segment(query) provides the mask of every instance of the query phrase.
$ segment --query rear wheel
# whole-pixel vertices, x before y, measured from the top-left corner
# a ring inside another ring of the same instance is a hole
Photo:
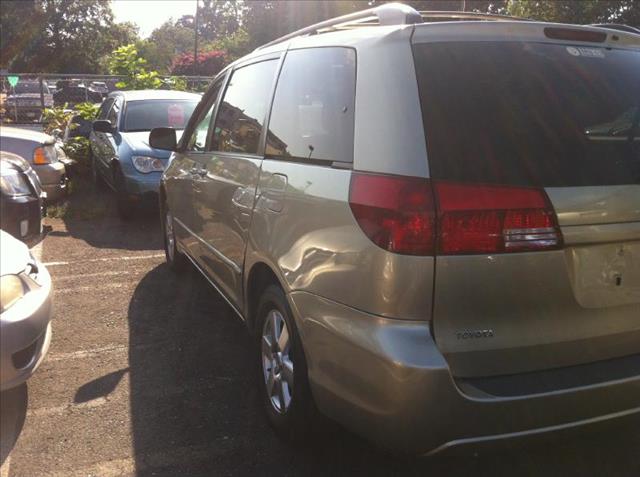
[[[164,244],[166,261],[172,271],[177,272],[182,272],[186,268],[187,260],[183,253],[178,251],[174,227],[173,217],[170,211],[168,209],[164,212],[162,221],[164,236]]]
[[[321,420],[312,397],[307,374],[307,366],[303,350],[287,300],[281,288],[275,285],[269,285],[264,292],[258,308],[256,346],[258,351],[260,378],[260,394],[269,422],[280,436],[292,442],[303,442],[311,436],[311,432]]]

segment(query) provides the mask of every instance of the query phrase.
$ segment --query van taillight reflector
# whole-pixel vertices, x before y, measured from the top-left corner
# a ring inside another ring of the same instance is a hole
[[[601,43],[605,41],[608,33],[595,31],[574,29],[568,28],[548,27],[543,30],[546,37],[553,39],[590,42]]]
[[[428,179],[360,173],[353,173],[350,186],[350,207],[359,225],[368,238],[380,247],[391,252],[410,255],[433,255],[435,239],[435,210],[433,200],[433,193]]]
[[[500,253],[556,249],[562,247],[562,235],[557,223],[556,215],[544,191],[540,189],[482,185],[471,185],[442,182],[434,184],[438,205],[438,254]]]

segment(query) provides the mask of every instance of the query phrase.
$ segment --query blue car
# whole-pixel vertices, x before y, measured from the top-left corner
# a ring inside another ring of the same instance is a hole
[[[141,202],[151,199],[156,200],[162,173],[168,164],[170,152],[151,148],[148,143],[150,130],[159,127],[169,127],[182,131],[201,98],[200,94],[161,90],[141,90],[139,91],[119,91],[110,93],[101,106],[96,120],[93,124],[93,130],[90,134],[92,175],[96,184],[105,183],[115,191],[118,212],[122,218],[127,219],[131,217]]]

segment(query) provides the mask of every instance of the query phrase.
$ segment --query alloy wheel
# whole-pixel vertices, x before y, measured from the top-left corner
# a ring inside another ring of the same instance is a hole
[[[261,346],[262,365],[267,395],[272,407],[279,413],[283,414],[288,410],[291,404],[293,387],[293,362],[290,356],[290,334],[285,319],[279,310],[272,309],[267,315],[262,331]]]

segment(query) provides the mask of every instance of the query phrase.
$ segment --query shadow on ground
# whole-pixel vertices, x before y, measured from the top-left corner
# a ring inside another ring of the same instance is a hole
[[[0,467],[4,464],[18,439],[24,425],[28,404],[28,389],[26,383],[14,388],[0,393]]]
[[[610,435],[589,435],[581,439],[477,456],[441,457],[420,460],[389,456],[344,430],[340,430],[307,448],[295,448],[278,440],[267,425],[256,396],[256,377],[250,359],[247,330],[219,295],[194,271],[177,276],[162,264],[150,272],[139,283],[130,302],[128,313],[130,338],[129,360],[131,410],[137,475],[368,475],[492,475],[580,475],[640,475],[640,434],[637,429],[623,428]]]
[[[150,200],[136,206],[135,214],[133,218],[126,220],[121,219],[118,215],[113,192],[105,186],[96,186],[87,179],[75,178],[72,184],[72,192],[68,198],[57,203],[48,206],[48,216],[63,219],[67,231],[57,230],[49,233],[50,236],[69,236],[83,240],[93,247],[129,250],[144,250],[161,249],[163,245],[157,204]]]

